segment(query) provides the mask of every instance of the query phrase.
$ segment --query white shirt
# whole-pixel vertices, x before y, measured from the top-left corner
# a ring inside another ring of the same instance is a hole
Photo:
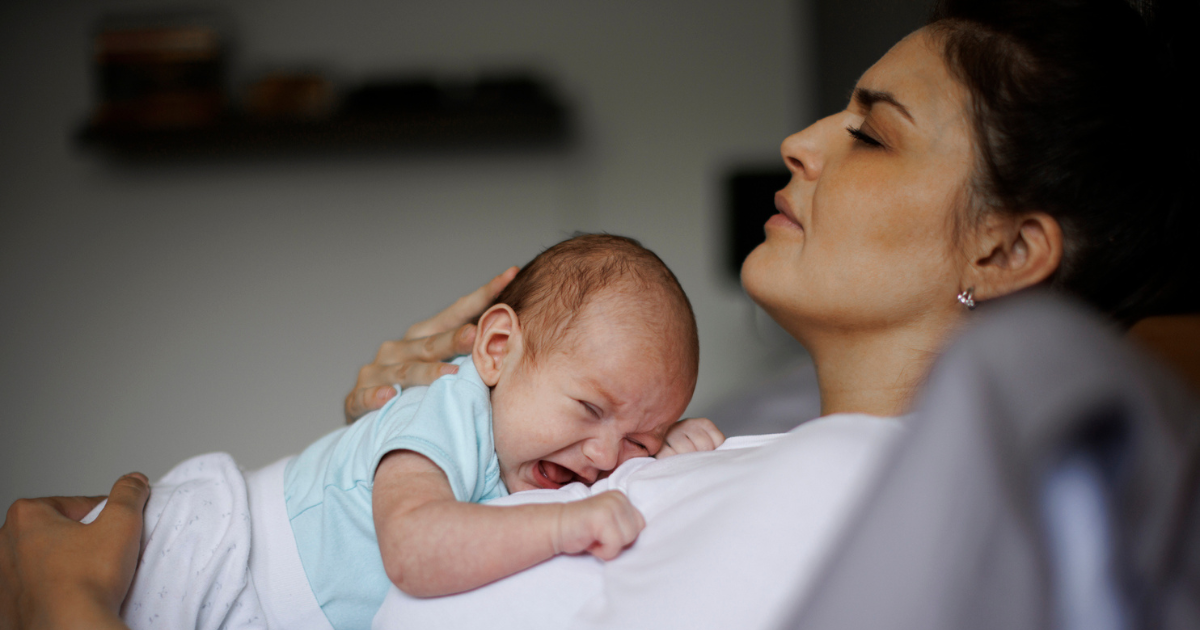
[[[413,598],[392,587],[372,625],[377,630],[461,627],[516,628],[769,628],[806,593],[823,560],[903,429],[899,419],[850,414],[830,416],[805,423],[785,435],[732,437],[718,451],[680,455],[662,460],[632,459],[591,488],[576,483],[557,490],[522,492],[490,502],[493,506],[576,500],[611,489],[623,490],[648,522],[636,543],[607,564],[590,556],[559,556],[520,573],[464,594],[428,599]]]

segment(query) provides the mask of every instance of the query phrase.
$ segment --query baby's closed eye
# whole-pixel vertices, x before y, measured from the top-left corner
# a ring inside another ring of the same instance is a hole
[[[599,419],[603,416],[601,409],[594,404],[583,400],[577,401],[584,407],[588,414],[589,414],[595,419]]]

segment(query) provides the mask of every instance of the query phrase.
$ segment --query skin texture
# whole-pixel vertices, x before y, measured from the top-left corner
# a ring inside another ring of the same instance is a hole
[[[493,434],[502,477],[509,492],[558,487],[573,481],[591,483],[629,458],[655,455],[670,441],[670,454],[717,447],[724,438],[709,420],[675,421],[689,402],[695,383],[692,373],[682,374],[680,353],[666,350],[655,330],[644,323],[654,309],[639,311],[621,305],[630,301],[613,290],[586,305],[567,337],[535,363],[527,358],[519,318],[508,305],[495,305],[481,316],[471,359],[485,384],[492,388]],[[624,494],[610,491],[573,503],[498,507],[457,502],[443,472],[425,457],[407,450],[386,455],[376,472],[373,494],[373,514],[385,570],[396,587],[414,596],[438,596],[474,588],[562,553],[589,553],[608,561],[635,540],[646,523]]]
[[[785,139],[780,150],[793,178],[774,198],[780,213],[766,222],[766,239],[745,261],[741,277],[748,294],[810,351],[816,364],[824,413],[857,412],[888,416],[903,414],[933,360],[967,314],[954,296],[972,286],[978,301],[1000,296],[1042,282],[1057,268],[1061,253],[1061,232],[1052,218],[1035,211],[972,220],[966,213],[974,158],[967,92],[947,71],[936,41],[923,29],[904,39],[861,77],[849,107]],[[869,96],[886,94],[899,105]],[[857,129],[865,138],[856,138],[847,129]]]

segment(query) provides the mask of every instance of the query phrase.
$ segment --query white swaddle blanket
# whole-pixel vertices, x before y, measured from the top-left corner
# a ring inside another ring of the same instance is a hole
[[[244,475],[228,453],[212,453],[185,460],[153,485],[144,515],[141,555],[135,577],[120,613],[131,629],[259,629],[272,628],[332,630],[308,586],[287,518],[283,494],[283,471],[286,460]],[[103,502],[82,521],[90,523],[104,506]]]

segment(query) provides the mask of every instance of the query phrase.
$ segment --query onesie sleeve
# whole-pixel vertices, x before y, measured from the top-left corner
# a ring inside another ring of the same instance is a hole
[[[493,440],[489,391],[468,361],[460,365],[460,373],[442,377],[431,385],[408,422],[397,424],[381,442],[375,457],[375,466],[389,452],[396,450],[410,450],[430,458],[446,475],[457,501],[477,502],[508,494],[499,477],[499,467]]]

